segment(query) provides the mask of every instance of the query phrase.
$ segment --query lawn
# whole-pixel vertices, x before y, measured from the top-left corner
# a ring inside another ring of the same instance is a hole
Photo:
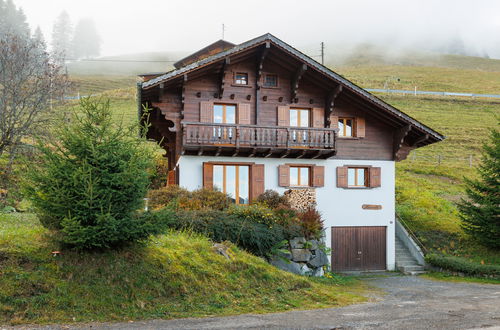
[[[371,290],[360,281],[350,277],[318,278],[302,277],[281,271],[261,259],[230,245],[230,260],[213,252],[212,244],[207,238],[188,232],[172,232],[152,238],[142,244],[137,244],[114,251],[81,253],[63,250],[55,258],[51,252],[59,248],[52,243],[50,233],[42,227],[34,215],[25,213],[0,214],[0,324],[53,323],[63,322],[120,321],[227,315],[246,313],[262,313],[342,306],[368,300],[364,295]]]

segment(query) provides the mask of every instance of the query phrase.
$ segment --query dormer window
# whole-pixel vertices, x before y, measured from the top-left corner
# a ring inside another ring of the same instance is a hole
[[[339,118],[338,124],[339,132],[339,137],[352,137],[354,136],[353,132],[354,120],[353,118]]]
[[[246,73],[239,72],[235,74],[235,84],[238,85],[248,85],[248,74]]]
[[[278,87],[278,76],[275,74],[266,74],[264,77],[264,87]]]

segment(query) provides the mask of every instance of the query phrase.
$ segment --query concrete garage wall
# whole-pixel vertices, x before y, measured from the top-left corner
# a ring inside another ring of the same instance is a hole
[[[325,221],[326,234],[326,245],[331,247],[331,226],[387,226],[387,253],[386,258],[388,270],[395,270],[395,264],[395,163],[390,161],[342,160],[272,159],[253,158],[225,157],[182,156],[178,163],[180,170],[180,185],[190,190],[199,189],[202,185],[202,164],[207,161],[228,162],[254,162],[258,164],[265,164],[265,189],[272,189],[282,193],[288,189],[278,186],[278,166],[284,164],[313,164],[325,167],[325,186],[316,189],[317,206]],[[336,168],[345,165],[369,165],[381,168],[381,187],[364,189],[345,189],[336,187]],[[362,209],[362,204],[375,204],[382,205],[382,210],[368,210]]]

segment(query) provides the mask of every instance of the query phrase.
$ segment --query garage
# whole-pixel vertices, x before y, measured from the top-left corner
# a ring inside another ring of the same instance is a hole
[[[344,227],[332,227],[332,271],[355,271],[378,270],[386,270],[386,226],[346,226]]]

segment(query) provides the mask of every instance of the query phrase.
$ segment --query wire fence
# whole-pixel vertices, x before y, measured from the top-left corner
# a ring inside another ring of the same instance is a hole
[[[470,97],[493,98],[500,98],[500,94],[488,94],[466,93],[450,92],[430,91],[408,90],[381,89],[373,89],[365,88],[365,90],[370,92],[393,93],[405,94],[422,95],[426,95],[449,96],[455,96]]]
[[[438,166],[443,165],[447,165],[451,163],[455,165],[461,165],[467,167],[473,167],[477,165],[480,161],[480,156],[470,154],[466,156],[456,156],[439,154],[433,155],[423,155],[419,154],[414,150],[407,159],[407,161],[414,162],[421,162],[436,165]]]

